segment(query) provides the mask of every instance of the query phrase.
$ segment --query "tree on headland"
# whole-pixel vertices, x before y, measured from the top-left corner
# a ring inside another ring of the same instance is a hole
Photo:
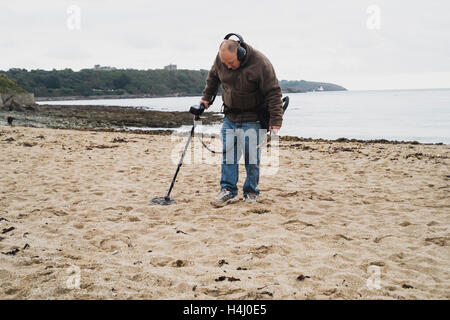
[[[6,94],[15,93],[26,93],[27,91],[20,87],[15,80],[11,79],[10,79],[4,74],[0,74],[0,93]]]

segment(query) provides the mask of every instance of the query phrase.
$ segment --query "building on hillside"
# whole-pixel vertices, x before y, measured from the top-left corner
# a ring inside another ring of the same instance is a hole
[[[165,65],[164,70],[177,70],[177,65],[171,64],[170,64],[166,66]]]
[[[117,69],[114,67],[106,66],[102,66],[98,64],[96,64],[93,69],[94,70],[102,70],[106,71],[115,70]]]

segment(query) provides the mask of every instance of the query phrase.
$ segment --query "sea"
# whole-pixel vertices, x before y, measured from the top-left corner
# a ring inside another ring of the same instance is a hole
[[[423,143],[437,143],[450,144],[450,89],[418,89],[412,90],[346,91],[329,91],[283,94],[291,99],[285,114],[282,127],[280,131],[280,136],[294,136],[306,138],[336,139],[340,138],[370,140],[383,139],[401,141],[417,141]],[[41,104],[76,105],[98,105],[132,107],[163,111],[188,111],[191,106],[199,103],[200,96],[184,97],[145,98],[88,100],[44,101],[37,102]],[[206,133],[220,133],[220,124],[215,125],[203,126],[202,131]],[[220,112],[222,103],[219,95],[213,105],[206,112]],[[181,126],[177,131],[189,131],[191,126]],[[144,128],[128,128],[131,130]]]

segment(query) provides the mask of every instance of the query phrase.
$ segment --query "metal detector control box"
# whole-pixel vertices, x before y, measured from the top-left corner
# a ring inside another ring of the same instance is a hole
[[[195,105],[191,106],[189,112],[197,117],[201,115],[205,111],[205,107],[204,104],[199,104],[201,105]]]

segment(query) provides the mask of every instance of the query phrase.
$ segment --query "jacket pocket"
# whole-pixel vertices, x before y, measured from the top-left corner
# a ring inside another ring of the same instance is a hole
[[[232,92],[232,107],[240,110],[243,111],[255,109],[259,104],[259,95],[258,90],[254,92],[248,93]]]

